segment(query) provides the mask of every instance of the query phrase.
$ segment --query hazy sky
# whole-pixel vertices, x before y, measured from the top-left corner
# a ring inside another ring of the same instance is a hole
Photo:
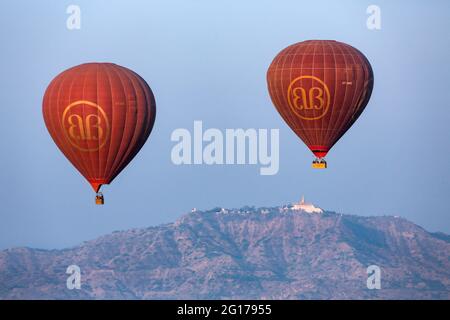
[[[432,231],[450,232],[450,139],[449,78],[450,36],[450,1],[360,1],[212,0],[110,1],[18,1],[3,1],[0,13],[1,65],[0,169],[0,247],[27,246],[45,248],[67,247],[112,231],[171,222],[194,207],[205,209],[215,207],[274,206],[296,201],[303,193],[307,199],[326,209],[360,215],[400,215]],[[104,188],[106,203],[104,207],[94,205],[92,188],[61,154],[47,132],[41,113],[43,93],[53,77],[71,66],[93,61],[117,63],[136,71],[151,85],[157,101],[157,116],[153,132],[141,152],[113,184]],[[329,169],[321,171],[310,169],[312,154],[283,121],[269,99],[266,83],[266,71],[274,56],[287,45],[309,39],[333,39],[351,44],[362,51],[372,64],[375,77],[374,91],[365,112],[327,156]],[[208,165],[175,166],[170,157],[173,145],[169,135],[178,127],[192,130],[194,120],[202,120],[204,128],[280,128],[280,170],[276,176],[260,176],[258,165]],[[376,3],[381,9],[381,30],[370,30],[366,27],[367,7]],[[71,3],[81,7],[81,30],[68,30],[66,9]]]

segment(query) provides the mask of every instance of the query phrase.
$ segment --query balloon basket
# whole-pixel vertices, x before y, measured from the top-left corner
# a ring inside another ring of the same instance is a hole
[[[96,205],[103,205],[104,203],[104,198],[102,193],[97,193],[95,200]]]
[[[321,159],[317,159],[312,162],[312,168],[319,169],[326,169],[327,167],[327,162],[325,160]]]

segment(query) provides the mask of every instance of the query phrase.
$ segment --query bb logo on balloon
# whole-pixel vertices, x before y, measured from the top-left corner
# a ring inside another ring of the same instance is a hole
[[[294,79],[289,85],[287,95],[287,100],[291,110],[300,118],[306,120],[317,120],[325,116],[328,111],[330,103],[330,93],[326,84],[320,79],[314,76],[301,76]]]
[[[80,100],[72,103],[65,108],[62,117],[62,124],[66,139],[70,142],[71,145],[82,151],[96,151],[102,148],[108,139],[110,131],[107,115],[101,107],[95,103],[84,100]]]

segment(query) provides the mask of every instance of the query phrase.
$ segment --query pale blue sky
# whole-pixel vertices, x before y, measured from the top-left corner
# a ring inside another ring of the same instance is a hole
[[[0,13],[1,55],[0,93],[2,102],[0,122],[0,201],[0,248],[16,246],[55,248],[67,247],[115,230],[149,226],[173,221],[193,207],[207,209],[212,207],[273,206],[295,201],[302,195],[322,208],[359,215],[400,215],[432,231],[450,232],[450,131],[448,127],[450,120],[448,79],[450,72],[450,1],[329,1],[243,0],[79,1],[17,1],[3,1]],[[134,69],[152,86],[157,102],[157,119],[150,139],[132,163],[105,191],[106,205],[101,207],[93,205],[93,192],[87,183],[57,149],[47,132],[41,114],[41,100],[46,87],[52,78],[69,67],[91,61],[113,62]],[[351,44],[362,51],[371,62],[375,76],[375,85],[372,97],[363,115],[328,155],[329,169],[320,171],[310,169],[312,154],[284,123],[272,105],[266,89],[266,71],[273,57],[287,45],[308,39],[333,39]],[[257,166],[174,166],[170,159],[171,148],[170,133],[177,128],[192,128],[194,120],[202,120],[205,128],[280,128],[280,170],[276,176],[260,176]],[[371,4],[380,5],[382,17],[382,29],[374,32],[366,28],[366,8]],[[81,30],[69,31],[66,27],[66,7],[74,3],[81,7],[82,19]]]

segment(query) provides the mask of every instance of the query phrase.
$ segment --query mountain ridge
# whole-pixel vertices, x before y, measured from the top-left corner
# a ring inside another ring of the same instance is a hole
[[[387,216],[364,217],[325,211],[321,213],[307,213],[289,206],[256,208],[247,206],[240,209],[216,208],[204,211],[195,210],[182,216],[174,222],[152,227],[117,231],[66,249],[58,250],[46,250],[27,248],[16,248],[0,251],[0,299],[255,299],[450,299],[450,236],[443,233],[431,233],[403,218]],[[81,270],[81,290],[66,289],[66,267],[77,264]],[[372,264],[381,268],[381,290],[369,290],[366,285],[368,268]]]

